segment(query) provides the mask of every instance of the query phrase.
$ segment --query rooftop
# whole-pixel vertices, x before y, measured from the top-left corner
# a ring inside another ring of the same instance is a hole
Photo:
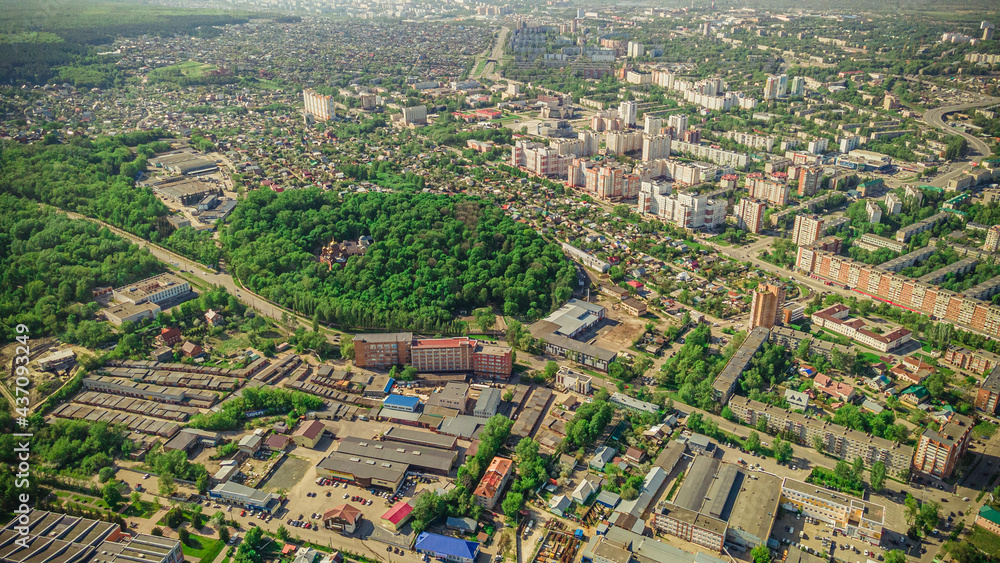
[[[392,463],[376,459],[347,454],[336,450],[319,462],[317,467],[342,473],[348,473],[359,479],[376,479],[387,482],[394,483],[401,481],[405,473],[409,469],[409,465],[405,463]]]
[[[399,464],[410,464],[430,469],[446,472],[450,470],[457,456],[454,451],[397,442],[390,440],[376,441],[350,436],[346,436],[341,439],[337,452],[353,456],[362,456]]]
[[[413,337],[412,333],[406,332],[402,333],[375,333],[359,334],[354,337],[354,342],[377,343],[392,343],[412,341]]]

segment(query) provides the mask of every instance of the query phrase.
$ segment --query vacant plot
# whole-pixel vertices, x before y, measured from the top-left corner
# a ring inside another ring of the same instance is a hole
[[[310,461],[296,457],[290,456],[286,456],[279,466],[275,468],[270,477],[260,485],[260,489],[272,492],[279,490],[288,491],[299,483],[309,469],[313,465]]]
[[[968,541],[977,548],[982,551],[991,556],[1000,556],[1000,537],[984,530],[977,526],[973,526],[971,532],[968,537]]]
[[[201,536],[191,535],[186,543],[182,545],[183,552],[185,556],[195,559],[200,563],[211,563],[226,546],[221,540],[208,538]]]

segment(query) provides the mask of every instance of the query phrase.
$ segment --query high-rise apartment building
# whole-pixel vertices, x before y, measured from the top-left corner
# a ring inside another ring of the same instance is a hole
[[[668,126],[674,130],[674,139],[683,138],[683,134],[688,128],[688,115],[676,114],[678,115],[672,115],[668,117]]]
[[[780,323],[785,299],[785,290],[778,286],[767,284],[755,290],[752,297],[749,329],[760,327],[769,329]]]
[[[653,135],[660,134],[663,124],[663,118],[648,114],[644,116],[644,130],[646,134]]]
[[[805,81],[804,77],[797,76],[792,78],[790,85],[789,92],[789,96],[804,96],[804,87]]]
[[[925,430],[920,438],[915,455],[913,465],[915,470],[942,479],[950,478],[959,460],[966,452],[971,441],[971,433],[973,425],[973,421],[967,417],[954,413],[949,420],[937,431],[929,429]]]
[[[663,134],[659,134],[653,135],[647,134],[643,136],[642,151],[642,160],[647,161],[667,158],[670,154],[671,140],[670,136]]]
[[[634,101],[622,101],[619,107],[619,117],[622,119],[625,126],[635,126],[637,117],[638,103]]]
[[[990,252],[997,252],[1000,248],[1000,225],[994,225],[989,228],[983,249]]]
[[[722,226],[725,220],[726,200],[709,199],[707,195],[699,195],[683,192],[673,195],[672,184],[664,182],[642,182],[638,200],[638,210],[642,213],[654,215],[661,217],[666,221],[678,226],[691,229],[712,229]]]
[[[763,97],[766,100],[772,100],[777,99],[778,78],[773,75],[769,75],[766,80],[764,88]]]
[[[766,179],[759,173],[752,173],[746,177],[746,184],[751,198],[763,200],[778,206],[783,206],[788,204],[788,200],[790,193],[790,187],[786,182]]]
[[[817,215],[800,215],[795,216],[792,240],[796,246],[805,246],[811,244],[822,237],[824,219]]]
[[[802,197],[814,195],[818,191],[822,176],[822,169],[818,167],[799,167],[798,172],[798,195]]]
[[[759,234],[763,229],[764,213],[766,206],[764,201],[748,198],[742,198],[736,208],[737,222],[737,226],[742,229],[752,233]]]
[[[427,123],[427,115],[426,106],[420,105],[422,106],[417,106],[405,108],[402,111],[402,119],[403,125],[409,126],[410,125],[418,125]]]
[[[307,114],[311,115],[318,120],[329,120],[333,118],[335,114],[335,107],[333,97],[320,94],[310,89],[303,90],[304,109]]]
[[[645,55],[645,51],[643,43],[633,42],[629,41],[627,45],[627,56],[633,58],[639,58]]]
[[[550,176],[565,177],[570,163],[574,159],[574,154],[559,154],[558,150],[547,147],[540,143],[518,140],[512,150],[511,166],[523,168],[532,173],[541,176]]]
[[[610,131],[605,134],[605,144],[608,152],[614,154],[625,154],[643,149],[643,132],[636,130],[630,130],[628,131]]]

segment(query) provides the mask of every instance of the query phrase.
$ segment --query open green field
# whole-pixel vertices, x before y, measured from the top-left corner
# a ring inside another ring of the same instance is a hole
[[[182,548],[185,556],[196,558],[201,563],[211,563],[225,547],[225,543],[220,540],[191,534],[187,543],[183,544]]]
[[[968,536],[968,540],[973,546],[991,556],[995,557],[1000,556],[1000,537],[985,530],[977,526],[972,526],[972,531]]]
[[[4,33],[0,34],[0,44],[11,44],[26,43],[30,44],[41,43],[53,43],[62,42],[63,38],[53,33],[32,31],[28,32]]]
[[[208,63],[202,63],[195,61],[186,61],[184,62],[156,69],[150,74],[173,74],[178,73],[182,76],[192,78],[201,76],[218,68]]]

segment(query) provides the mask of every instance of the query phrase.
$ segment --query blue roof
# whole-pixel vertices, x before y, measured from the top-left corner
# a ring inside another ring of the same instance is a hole
[[[383,393],[389,393],[394,385],[395,385],[395,379],[393,378],[389,378],[387,383],[383,390]]]
[[[422,532],[418,537],[415,544],[415,549],[418,551],[427,552],[439,556],[448,556],[465,559],[474,560],[479,552],[480,545],[479,543],[427,532]]]
[[[399,407],[403,407],[411,410],[416,408],[419,403],[419,398],[417,397],[406,396],[395,394],[389,394],[384,400],[384,404]]]

